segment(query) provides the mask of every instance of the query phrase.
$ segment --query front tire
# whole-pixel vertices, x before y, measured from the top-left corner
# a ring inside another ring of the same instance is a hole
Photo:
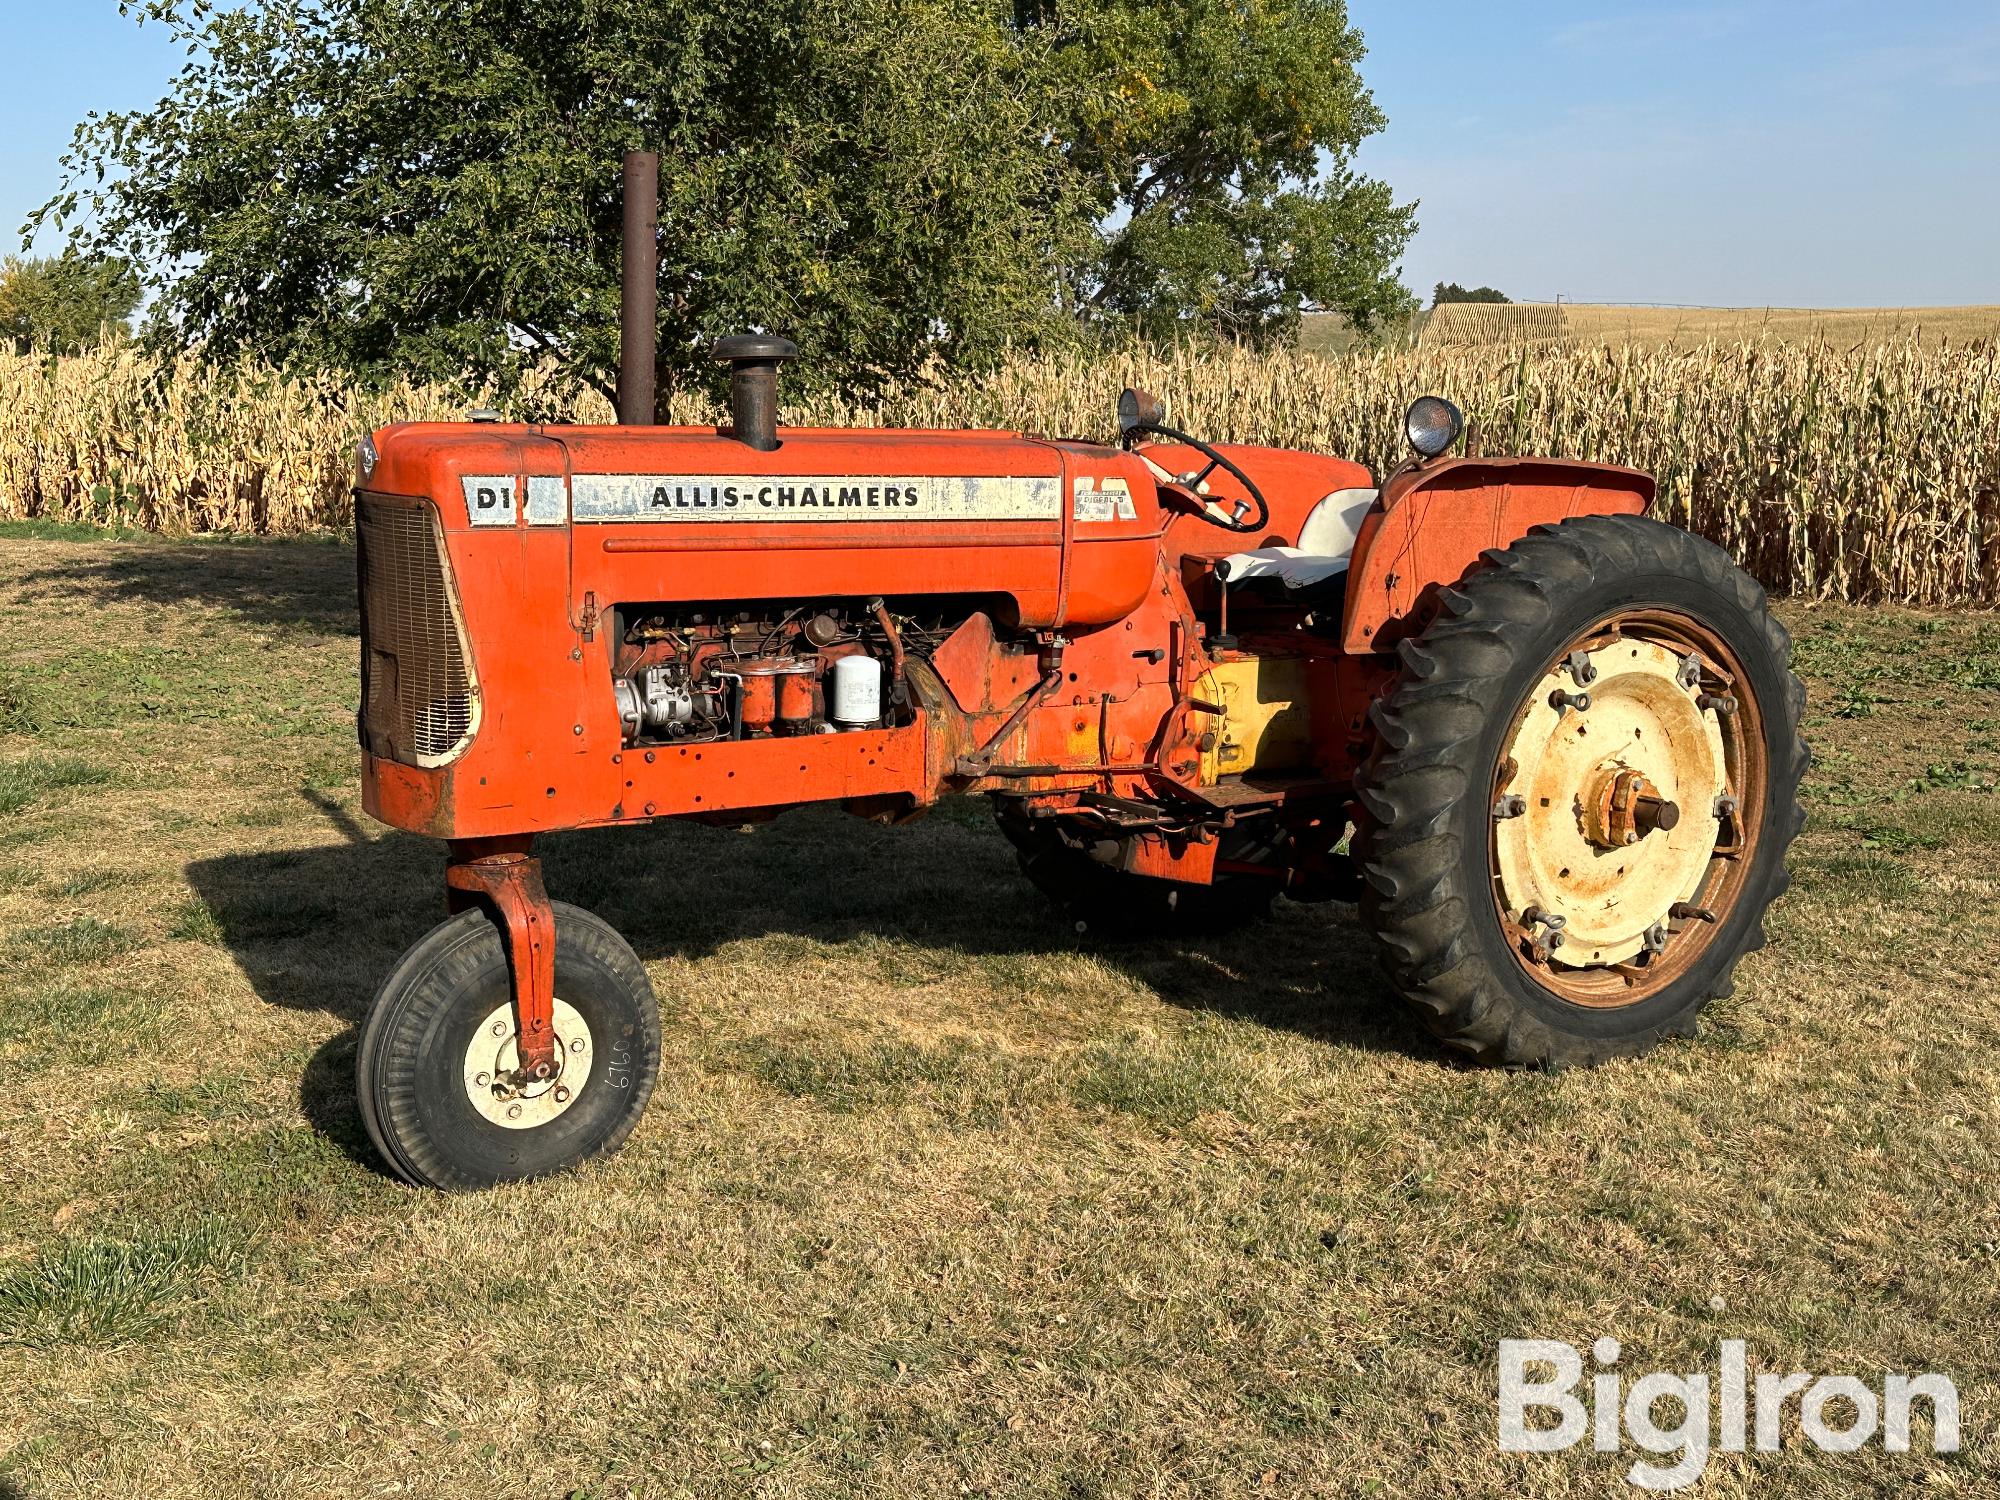
[[[501,933],[483,910],[468,910],[441,923],[407,951],[385,980],[362,1027],[357,1053],[357,1086],[361,1114],[371,1139],[392,1173],[415,1185],[464,1192],[553,1173],[618,1149],[636,1127],[658,1075],[661,1029],[653,993],[640,960],[614,929],[589,912],[555,902],[555,998],[561,1072],[546,1084],[511,1095],[495,1090],[494,1081],[507,1068],[514,1039],[509,971]]]
[[[1392,983],[1438,1037],[1484,1061],[1513,1065],[1587,1064],[1645,1052],[1669,1034],[1691,1035],[1702,1007],[1729,992],[1739,957],[1763,945],[1764,911],[1788,884],[1783,858],[1804,821],[1797,791],[1810,757],[1798,734],[1805,690],[1789,669],[1789,640],[1759,588],[1719,549],[1672,526],[1636,517],[1584,517],[1534,531],[1440,596],[1440,613],[1419,636],[1400,644],[1401,676],[1372,712],[1377,742],[1356,780],[1364,815],[1355,846],[1367,882],[1361,905]]]

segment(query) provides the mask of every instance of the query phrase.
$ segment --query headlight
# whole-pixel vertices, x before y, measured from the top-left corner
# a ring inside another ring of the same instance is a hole
[[[371,477],[379,461],[379,453],[371,433],[364,436],[357,446],[356,454],[357,470],[360,481],[365,484]]]
[[[1427,395],[1417,399],[1409,409],[1406,418],[1406,433],[1413,450],[1426,459],[1436,458],[1451,449],[1458,441],[1464,430],[1464,419],[1460,410],[1451,402],[1441,397]]]

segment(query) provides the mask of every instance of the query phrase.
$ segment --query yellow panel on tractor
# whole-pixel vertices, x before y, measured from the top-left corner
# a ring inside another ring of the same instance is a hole
[[[1224,709],[1220,719],[1212,722],[1213,741],[1204,736],[1201,781],[1211,786],[1227,775],[1302,769],[1312,761],[1312,730],[1308,696],[1307,662],[1298,658],[1250,659],[1215,664],[1199,681],[1197,696]]]

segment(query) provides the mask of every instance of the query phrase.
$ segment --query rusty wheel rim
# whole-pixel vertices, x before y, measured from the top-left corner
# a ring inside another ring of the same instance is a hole
[[[1652,609],[1621,612],[1580,633],[1549,660],[1511,722],[1492,776],[1488,866],[1495,909],[1517,960],[1534,983],[1563,1001],[1594,1009],[1619,1009],[1643,1003],[1685,974],[1716,939],[1743,893],[1759,835],[1767,773],[1760,706],[1736,655],[1716,632],[1683,613]]]

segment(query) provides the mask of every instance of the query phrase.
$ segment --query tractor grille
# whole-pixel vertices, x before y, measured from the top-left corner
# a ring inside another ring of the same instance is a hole
[[[429,502],[366,494],[359,497],[357,530],[360,611],[362,626],[362,703],[359,724],[362,746],[378,756],[422,767],[437,766],[463,750],[475,727],[476,699],[437,514]]]

